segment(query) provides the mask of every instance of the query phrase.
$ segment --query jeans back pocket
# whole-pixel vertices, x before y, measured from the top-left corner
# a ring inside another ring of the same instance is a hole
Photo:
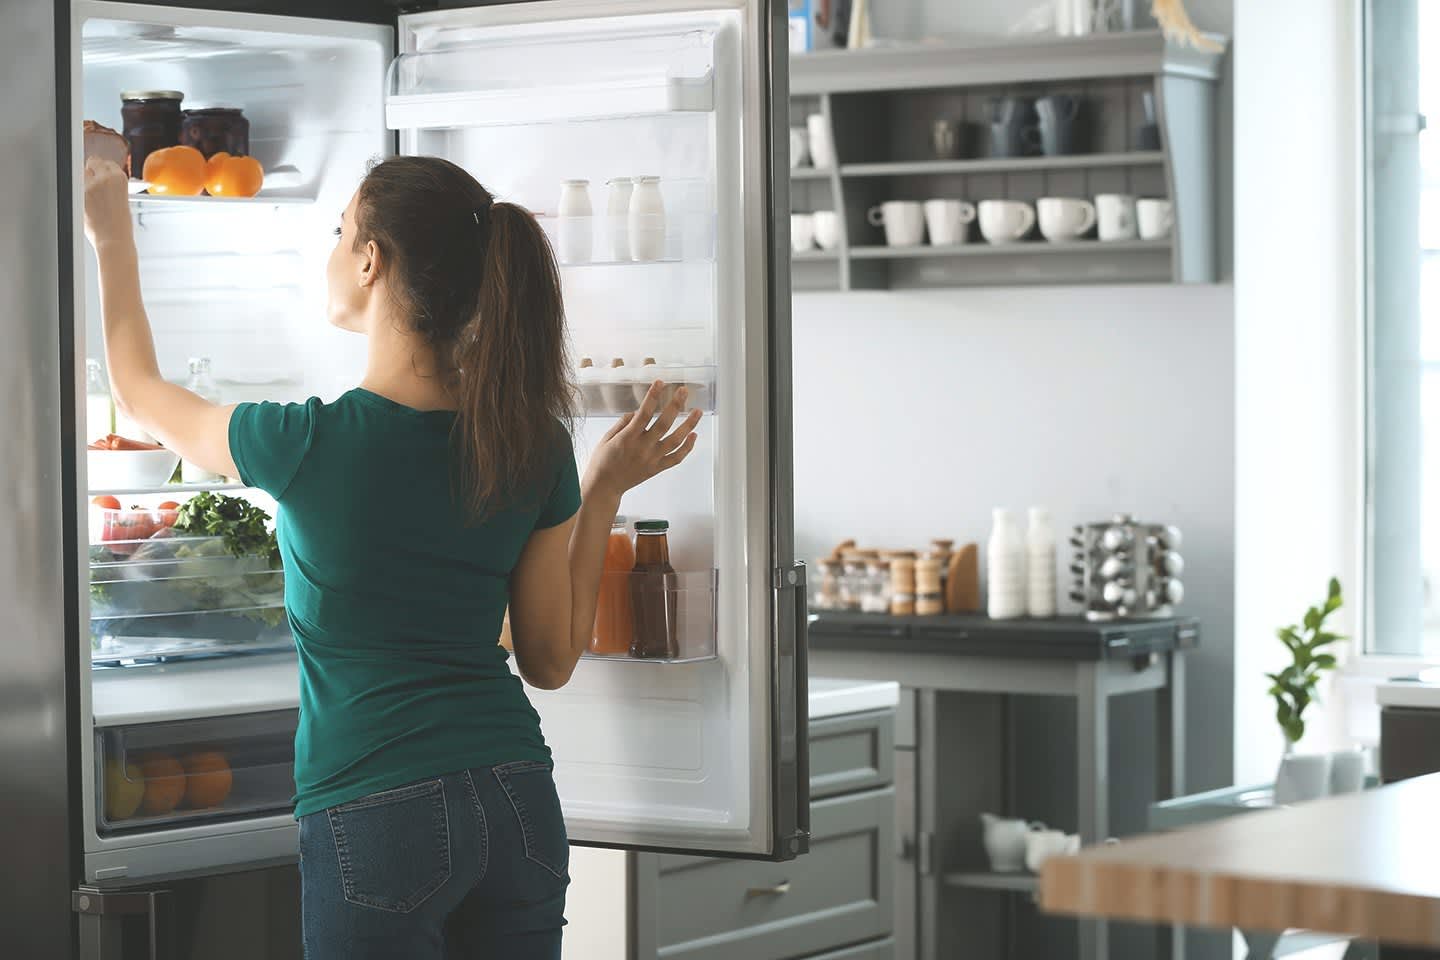
[[[526,858],[542,867],[558,878],[564,879],[568,874],[569,845],[560,804],[554,783],[551,764],[541,761],[517,761],[492,767],[492,772],[514,808],[521,832]]]
[[[398,913],[409,913],[446,883],[451,874],[449,827],[443,783],[438,779],[387,790],[327,810],[334,837],[345,899],[352,903]]]

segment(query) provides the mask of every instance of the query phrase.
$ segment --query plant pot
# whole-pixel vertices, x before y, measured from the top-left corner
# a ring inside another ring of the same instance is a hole
[[[1274,788],[1274,801],[1276,805],[1286,805],[1314,800],[1328,795],[1330,791],[1331,754],[1305,754],[1291,753],[1282,757]]]

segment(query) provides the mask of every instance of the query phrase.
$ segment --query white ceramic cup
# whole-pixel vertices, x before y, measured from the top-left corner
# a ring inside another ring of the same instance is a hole
[[[1059,830],[1033,830],[1025,836],[1025,863],[1030,872],[1039,873],[1044,861],[1053,856],[1064,856],[1078,853],[1080,846],[1080,836],[1067,834]]]
[[[1098,221],[1098,236],[1101,241],[1115,241],[1136,239],[1137,234],[1136,211],[1136,199],[1133,195],[1121,194],[1099,194],[1095,199]]]
[[[1027,202],[999,200],[985,200],[978,205],[978,217],[982,236],[992,244],[1005,244],[1022,240],[1036,224],[1035,210]]]
[[[1331,767],[1332,758],[1330,754],[1288,754],[1282,758],[1274,789],[1274,801],[1278,806],[1314,800],[1328,795],[1330,789]]]
[[[829,169],[835,165],[835,154],[829,126],[826,117],[822,114],[812,114],[807,117],[806,125],[808,133],[810,157],[814,166],[819,169]]]
[[[923,204],[924,217],[929,236],[930,244],[938,246],[946,246],[964,244],[968,238],[968,227],[975,219],[978,213],[973,205],[965,201],[946,199],[930,199]]]
[[[1368,763],[1368,758],[1364,750],[1356,749],[1337,751],[1331,755],[1330,784],[1330,794],[1335,795],[1359,792],[1364,788]]]
[[[799,125],[789,128],[790,168],[794,169],[803,166],[809,162],[809,138],[807,128]]]
[[[840,219],[835,211],[817,211],[813,214],[814,222],[814,237],[819,247],[824,250],[832,250],[838,247],[840,239]]]
[[[791,213],[791,240],[792,250],[798,253],[807,251],[813,248],[815,241],[815,218],[813,214],[799,213]]]
[[[887,246],[916,246],[922,243],[924,234],[924,220],[922,206],[919,202],[909,201],[889,201],[870,209],[867,216],[869,223],[874,226],[883,226]]]
[[[1078,239],[1096,225],[1097,215],[1095,205],[1085,199],[1060,197],[1044,197],[1037,201],[1038,224],[1041,234],[1050,242],[1063,242]]]
[[[1171,201],[1164,199],[1147,198],[1136,201],[1136,217],[1139,235],[1143,239],[1160,239],[1170,236],[1173,228],[1173,207]]]

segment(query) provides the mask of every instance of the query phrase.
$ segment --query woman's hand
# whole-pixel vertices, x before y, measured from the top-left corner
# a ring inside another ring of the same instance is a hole
[[[669,403],[655,415],[665,384],[657,380],[650,388],[638,411],[624,416],[604,437],[591,456],[582,487],[582,496],[601,495],[617,499],[624,493],[654,476],[681,463],[695,447],[697,435],[693,432],[701,417],[701,411],[693,410],[676,426],[676,420],[684,409],[689,394],[685,387],[677,389]]]
[[[128,197],[128,179],[122,169],[112,161],[92,156],[86,160],[84,172],[84,227],[87,238],[96,249],[118,240],[133,239]]]

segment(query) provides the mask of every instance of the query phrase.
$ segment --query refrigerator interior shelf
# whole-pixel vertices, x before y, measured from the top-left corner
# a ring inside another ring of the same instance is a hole
[[[91,497],[108,495],[119,496],[186,494],[206,491],[219,492],[238,491],[252,489],[241,483],[221,482],[211,483],[177,483],[146,487],[132,487],[91,489],[89,493]]]
[[[256,656],[294,650],[293,638],[287,628],[265,631],[251,639],[226,640],[213,638],[134,636],[108,635],[92,640],[91,667],[131,667],[245,656]]]
[[[389,129],[400,130],[504,126],[613,119],[681,113],[708,112],[714,110],[713,73],[698,77],[676,78],[661,75],[565,85],[429,93],[391,94],[386,98],[386,122]]]
[[[130,204],[145,211],[162,210],[184,210],[188,211],[213,210],[222,207],[238,207],[251,208],[280,205],[314,204],[315,197],[288,195],[270,195],[263,192],[252,197],[215,197],[203,194],[195,196],[155,195],[144,193],[132,193],[129,197]]]

